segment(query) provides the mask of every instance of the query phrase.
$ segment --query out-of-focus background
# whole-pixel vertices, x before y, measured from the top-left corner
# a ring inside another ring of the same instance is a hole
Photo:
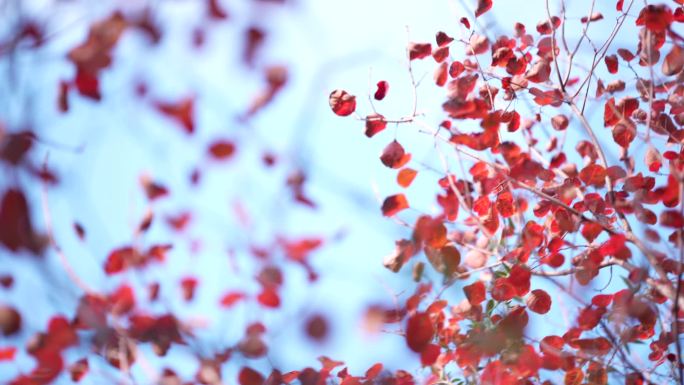
[[[472,0],[419,2],[406,0],[342,1],[246,1],[158,0],[152,1],[0,0],[0,125],[7,133],[31,130],[38,137],[27,156],[35,172],[47,164],[60,181],[47,187],[48,204],[56,239],[75,274],[89,286],[108,293],[124,282],[142,292],[151,283],[160,282],[162,303],[151,305],[153,311],[173,311],[196,326],[196,349],[210,354],[240,339],[248,322],[261,319],[269,326],[269,363],[286,371],[313,365],[320,354],[345,361],[356,373],[381,360],[389,368],[418,368],[416,355],[409,352],[402,337],[374,329],[368,313],[375,306],[393,308],[395,299],[411,293],[409,268],[395,275],[382,266],[383,257],[394,249],[394,241],[411,233],[407,228],[380,215],[381,199],[402,189],[395,183],[396,173],[377,160],[381,150],[395,137],[410,146],[420,173],[408,193],[414,209],[436,214],[435,180],[444,175],[429,138],[417,133],[418,127],[389,125],[387,130],[370,139],[363,134],[363,122],[333,115],[328,105],[328,94],[338,87],[356,93],[360,116],[372,113],[368,99],[381,79],[391,84],[386,100],[373,103],[384,116],[397,119],[412,112],[413,90],[406,55],[407,42],[432,42],[438,30],[466,41],[471,33],[458,20],[468,17],[476,30],[493,38],[520,21],[531,29],[547,17],[544,1],[499,1],[491,13],[474,21]],[[14,277],[12,289],[0,290],[0,301],[20,309],[25,319],[21,334],[0,341],[0,345],[22,343],[45,325],[55,313],[73,317],[81,292],[64,270],[65,262],[51,249],[41,258],[0,250],[0,273]],[[59,111],[60,83],[74,79],[75,66],[66,54],[85,41],[92,23],[108,18],[117,10],[141,24],[126,30],[112,51],[112,64],[99,73],[100,102],[69,90],[68,111]],[[285,276],[280,308],[273,311],[248,300],[227,309],[218,305],[222,295],[233,290],[258,293],[258,261],[254,248],[268,249]],[[102,267],[111,250],[137,242],[143,245],[174,243],[165,263],[108,278]],[[42,184],[28,168],[4,164],[0,173],[0,188],[20,187],[26,194],[35,228],[45,232]],[[444,117],[440,107],[445,94],[432,82],[433,61],[413,61],[413,76],[418,83],[418,110],[435,127]],[[169,364],[185,376],[193,377],[198,365],[184,349],[174,347],[164,359],[148,354],[155,369]],[[290,261],[279,246],[304,240],[323,241],[305,258],[319,278],[312,282],[306,266]],[[192,100],[194,132],[160,111],[163,104],[177,106]],[[267,104],[250,114],[256,99],[268,92],[268,74],[287,72],[286,81]],[[21,355],[14,363],[0,363],[0,383],[32,368],[30,356]],[[234,153],[226,160],[216,160],[206,149],[219,139],[235,144]],[[149,202],[140,186],[145,178],[168,189],[168,196]],[[307,322],[321,314],[327,331],[319,340],[306,333]],[[193,277],[198,283],[193,301],[183,301],[180,281]],[[146,234],[135,236],[135,228],[150,209],[155,216]],[[33,26],[41,38],[12,41],[20,29]],[[572,3],[567,13],[577,20],[586,14],[587,7]],[[168,224],[190,212],[189,224],[179,231]],[[94,371],[113,371],[105,361],[90,363]],[[462,294],[456,286],[444,294],[455,302]],[[145,371],[133,366],[134,377],[145,381]],[[76,222],[86,231],[82,241],[73,229]],[[69,351],[67,362],[82,358],[78,351]],[[576,39],[580,29],[567,32]]]

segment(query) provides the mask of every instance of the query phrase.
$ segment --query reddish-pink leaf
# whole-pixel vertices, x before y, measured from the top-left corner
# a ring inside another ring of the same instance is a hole
[[[13,252],[25,249],[35,254],[40,254],[45,246],[45,243],[40,235],[36,234],[33,228],[27,200],[23,192],[17,189],[9,189],[5,193],[0,204],[0,243]]]
[[[580,171],[579,176],[582,181],[587,185],[592,185],[597,187],[601,187],[605,185],[606,171],[602,166],[595,164],[590,164]]]
[[[356,107],[356,101],[355,96],[352,95],[343,90],[338,89],[332,92],[329,97],[329,104],[334,113],[339,116],[347,116],[351,114],[355,111]]]
[[[13,361],[17,350],[16,347],[15,347],[9,346],[11,347],[0,347],[0,362],[5,361]]]
[[[245,299],[246,298],[246,294],[242,292],[228,292],[222,297],[220,302],[221,306],[225,307],[227,308],[232,306]]]
[[[207,11],[210,17],[217,20],[223,20],[228,18],[228,14],[225,10],[220,3],[220,0],[207,0]]]
[[[663,211],[660,215],[660,224],[667,227],[674,228],[680,228],[684,227],[684,218],[679,211],[673,210]]]
[[[87,358],[83,358],[73,363],[69,368],[69,371],[72,381],[78,382],[88,373],[89,369],[89,364]]]
[[[264,306],[270,308],[276,308],[280,306],[280,297],[278,293],[275,288],[265,287],[257,297],[257,300]]]
[[[158,111],[182,125],[186,132],[186,133],[191,134],[195,131],[194,114],[194,98],[190,97],[187,97],[175,103],[165,102],[156,102],[155,105]]]
[[[451,37],[445,33],[441,31],[437,33],[436,38],[436,42],[439,47],[444,47],[446,46],[454,40],[455,39]]]
[[[408,319],[406,329],[406,342],[410,349],[419,353],[423,351],[430,343],[434,335],[434,326],[427,313],[416,313]]]
[[[217,160],[225,160],[230,158],[234,155],[236,147],[232,141],[226,140],[216,140],[209,146],[208,151],[213,158]]]
[[[421,352],[421,362],[422,366],[430,366],[434,364],[439,356],[441,350],[439,345],[433,344],[428,344]]]
[[[199,282],[197,278],[193,277],[185,277],[181,280],[180,284],[182,291],[184,301],[191,301],[194,297],[196,288]]]
[[[375,93],[374,94],[374,98],[377,100],[383,100],[385,97],[389,88],[389,84],[388,82],[383,80],[384,81],[379,81],[377,84],[377,89]]]
[[[122,285],[114,292],[109,296],[108,301],[110,303],[111,309],[112,314],[120,316],[129,312],[135,307],[135,294],[132,288],[127,284]]]
[[[621,48],[617,50],[618,55],[625,61],[627,62],[631,61],[635,57],[633,53],[627,49]]]
[[[676,75],[681,72],[684,67],[684,50],[677,44],[673,44],[671,51],[667,54],[662,64],[662,69],[663,75],[668,76]]]
[[[478,0],[477,8],[475,10],[475,16],[478,17],[490,10],[492,8],[493,2],[492,0]]]
[[[387,127],[387,123],[382,115],[378,114],[374,114],[366,117],[365,130],[365,135],[370,138],[382,131]]]
[[[593,22],[596,21],[601,20],[604,18],[602,14],[599,12],[594,12],[590,17],[584,16],[580,19],[581,23]]]
[[[546,314],[550,310],[551,304],[551,298],[548,293],[540,289],[537,289],[532,291],[526,300],[526,304],[530,310],[539,314]]]
[[[551,123],[553,128],[558,131],[562,131],[566,129],[567,128],[569,124],[569,120],[566,116],[562,114],[558,114],[551,119]]]
[[[644,7],[640,12],[636,20],[636,25],[640,26],[644,26],[649,30],[653,32],[662,32],[669,28],[670,25],[673,21],[673,14],[671,9],[667,5],[663,4],[654,5],[652,4]]]
[[[610,74],[616,74],[618,71],[618,62],[617,55],[606,55],[604,59],[606,65],[608,70]]]
[[[378,376],[382,371],[383,367],[383,363],[376,363],[366,371],[365,376],[366,380],[372,380]]]
[[[404,194],[395,194],[397,195],[388,196],[384,201],[382,205],[382,212],[384,216],[390,217],[395,215],[399,212],[409,207],[408,202]]]
[[[410,154],[405,153],[403,146],[395,140],[394,140],[385,147],[382,154],[380,158],[381,162],[387,167],[396,169],[404,166],[411,158]]]
[[[614,296],[611,294],[598,294],[593,297],[591,302],[594,306],[601,307],[608,307],[612,301]]]
[[[413,169],[409,168],[402,168],[397,175],[397,183],[402,187],[406,188],[410,186],[417,174],[417,171]]]
[[[328,322],[325,317],[319,314],[315,314],[307,319],[305,325],[305,330],[307,335],[313,340],[319,342],[324,341],[328,334]]]
[[[645,158],[645,163],[651,172],[656,172],[662,167],[663,158],[659,151],[654,147],[649,147],[646,153]]]
[[[248,367],[243,367],[240,371],[238,377],[238,381],[240,385],[263,385],[265,380],[263,376],[258,372]]]
[[[516,296],[516,290],[507,278],[497,278],[493,283],[491,291],[491,295],[494,300],[499,301],[506,301],[510,300]]]
[[[469,18],[463,17],[460,19],[460,23],[468,29],[472,28],[471,27],[470,23],[468,19]]]
[[[417,43],[411,42],[408,47],[409,55],[409,60],[422,59],[431,55],[432,51],[432,47],[430,43]]]
[[[485,283],[481,281],[477,281],[469,285],[463,287],[463,290],[469,302],[473,305],[478,305],[484,301],[486,296],[485,287]]]

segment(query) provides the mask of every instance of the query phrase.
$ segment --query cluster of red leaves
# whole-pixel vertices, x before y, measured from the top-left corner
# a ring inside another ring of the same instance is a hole
[[[570,20],[552,15],[536,24],[536,37],[518,22],[513,36],[502,35],[493,41],[474,32],[463,43],[466,58],[456,60],[450,51],[460,42],[439,31],[435,43],[413,42],[408,45],[408,61],[434,59],[434,85],[446,89],[447,99],[441,107],[448,117],[433,135],[448,132],[447,142],[474,161],[467,176],[446,175],[438,182],[441,193],[436,198],[443,212],[435,216],[421,215],[405,222],[413,223],[412,238],[397,240],[395,251],[385,259],[385,266],[396,272],[421,252],[448,285],[471,276],[470,271],[487,268],[488,253],[495,256],[504,244],[502,257],[487,270],[494,274],[462,286],[466,300],[446,314],[441,311],[448,303],[438,300],[419,309],[418,304],[429,290],[423,286],[405,302],[407,347],[420,354],[422,363],[439,373],[448,362],[456,362],[466,376],[477,374],[480,384],[520,384],[539,376],[539,370],[564,371],[564,384],[607,384],[610,369],[604,359],[611,354],[622,354],[624,344],[651,341],[649,359],[657,366],[680,359],[668,352],[674,345],[676,327],[657,329],[658,312],[670,312],[673,308],[657,305],[676,302],[675,289],[682,262],[649,247],[625,223],[635,220],[647,226],[645,238],[660,243],[662,231],[672,231],[667,239],[671,247],[680,248],[684,217],[679,209],[684,160],[684,149],[664,151],[660,145],[648,141],[642,168],[629,155],[637,138],[655,135],[676,147],[684,140],[684,88],[681,84],[684,59],[681,37],[672,25],[684,21],[682,1],[675,11],[665,4],[643,6],[633,24],[640,27],[636,54],[625,47],[595,55],[595,63],[602,59],[609,78],[629,68],[637,76],[632,97],[623,76],[604,85],[604,73],[592,72],[587,77],[598,77],[595,97],[604,102],[604,124],[621,153],[621,164],[610,164],[604,153],[605,139],[597,139],[575,97],[590,87],[569,69],[565,79],[556,62],[564,54],[572,61],[575,54],[560,45],[559,28]],[[545,336],[537,348],[523,338],[530,312],[546,314],[554,309],[551,293],[533,286],[535,270],[542,265],[559,270],[540,274],[549,277],[571,275],[581,286],[589,285],[605,267],[617,265],[623,268],[629,288],[610,294],[598,294],[579,314],[564,336]],[[380,159],[383,165],[398,170],[397,185],[408,189],[418,172],[410,167],[411,156],[396,139],[388,144]],[[411,125],[417,116],[391,120],[375,112],[365,117],[366,137],[374,137],[386,128],[388,121]],[[331,107],[336,114],[344,117],[356,111],[356,97],[339,89],[331,94]],[[401,212],[410,207],[406,193],[390,194],[382,204],[383,215],[413,218]],[[564,132],[575,125],[589,132],[589,140],[577,139],[574,154],[568,151]],[[564,136],[551,136],[545,149],[537,151],[539,126],[547,125]],[[643,377],[625,361],[624,382],[628,384],[643,383]],[[526,97],[540,110],[527,119],[525,109],[515,110],[516,101]],[[579,20],[583,24],[602,22],[604,14],[595,11]],[[493,1],[477,1],[476,18],[491,10]],[[424,274],[424,262],[414,262],[413,279],[420,282]],[[382,80],[375,91],[375,100],[383,100],[388,87]],[[644,257],[658,276],[638,266],[637,257]],[[631,61],[646,69],[646,78],[639,77]],[[575,233],[587,241],[584,250],[573,240]],[[471,248],[461,264],[459,245]],[[520,131],[527,147],[518,140],[506,139]],[[471,326],[467,332],[460,328],[462,320]],[[470,30],[470,21],[464,17],[460,22]],[[616,10],[622,13],[623,1],[617,1]],[[670,51],[661,58],[660,50],[667,47]],[[491,311],[504,303],[505,311]]]

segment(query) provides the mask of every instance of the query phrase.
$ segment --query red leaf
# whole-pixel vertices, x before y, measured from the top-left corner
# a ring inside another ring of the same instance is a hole
[[[654,147],[649,147],[646,153],[645,158],[645,163],[651,172],[657,172],[661,168],[663,160],[662,156],[658,150]]]
[[[422,59],[431,55],[432,48],[430,43],[415,43],[411,42],[408,47],[409,55],[409,60]]]
[[[560,114],[555,116],[551,119],[551,123],[553,128],[558,131],[562,131],[566,129],[568,127],[569,123],[569,119],[564,115]]]
[[[276,308],[280,306],[280,298],[277,292],[274,288],[263,288],[262,292],[257,296],[257,299],[263,306],[271,308]]]
[[[151,201],[167,196],[169,193],[168,189],[165,186],[151,180],[149,176],[143,174],[140,178],[140,182],[143,188],[148,199]]]
[[[383,152],[380,158],[381,162],[386,166],[395,169],[400,168],[406,164],[411,158],[410,154],[406,154],[402,145],[398,141],[394,140],[384,148]]]
[[[590,243],[594,241],[599,235],[603,231],[603,227],[599,224],[595,222],[586,222],[582,227],[581,233],[584,238]]]
[[[132,288],[127,284],[122,285],[114,292],[109,296],[108,300],[111,306],[111,310],[112,314],[120,316],[129,312],[135,307],[135,295]]]
[[[614,296],[611,294],[598,294],[593,297],[591,303],[592,301],[592,304],[598,307],[608,307],[612,301]]]
[[[506,301],[510,300],[516,296],[516,292],[515,288],[511,284],[508,279],[504,278],[497,278],[493,283],[491,291],[491,295],[494,300],[499,301]]]
[[[84,96],[97,101],[101,100],[101,94],[99,88],[99,79],[93,74],[82,70],[78,70],[74,80],[74,84],[79,93]]]
[[[397,183],[402,187],[406,188],[410,186],[417,174],[417,171],[410,168],[403,168],[405,169],[401,169],[397,175]]]
[[[436,85],[440,87],[444,86],[445,85],[448,78],[448,67],[447,62],[442,62],[435,70],[433,77]]]
[[[476,8],[475,12],[475,16],[478,17],[490,10],[492,8],[493,2],[492,0],[478,0],[477,8]]]
[[[365,135],[370,138],[382,131],[387,127],[387,123],[382,115],[378,114],[374,114],[366,117],[365,130]]]
[[[180,285],[182,290],[183,296],[184,301],[191,301],[194,297],[196,288],[198,284],[197,278],[193,277],[185,277],[181,280]]]
[[[603,256],[614,255],[618,253],[621,249],[625,247],[626,237],[624,234],[614,234],[605,242],[599,247],[599,253]]]
[[[618,71],[618,60],[616,55],[606,55],[604,59],[605,62],[608,70],[610,74],[616,74]]]
[[[599,12],[595,12],[588,18],[585,16],[580,19],[581,23],[593,22],[596,21],[601,20],[604,18],[602,14]]]
[[[366,371],[365,376],[366,380],[372,380],[378,376],[382,371],[383,367],[383,363],[376,363]]]
[[[387,93],[389,87],[389,83],[388,82],[383,80],[384,81],[379,81],[377,84],[377,89],[373,97],[377,100],[383,100],[385,97]]]
[[[429,366],[435,363],[439,357],[440,351],[440,347],[435,344],[428,344],[421,352],[421,362],[422,366]]]
[[[679,211],[672,210],[668,210],[660,213],[660,224],[667,227],[674,228],[680,228],[684,227],[684,218]]]
[[[207,0],[207,10],[210,17],[217,20],[223,20],[228,18],[228,14],[221,5],[219,0]]]
[[[9,189],[5,193],[0,204],[0,243],[11,251],[16,252],[22,249],[25,249],[35,254],[40,254],[44,247],[44,243],[39,235],[35,233],[32,224],[29,211],[28,203],[22,191],[15,189]]]
[[[263,376],[258,372],[248,367],[243,367],[239,373],[238,377],[238,381],[240,385],[263,385],[265,380]]]
[[[395,194],[397,195],[388,196],[384,201],[382,205],[382,212],[384,216],[390,217],[395,215],[399,212],[409,207],[408,202],[404,194]]]
[[[17,350],[16,347],[0,347],[0,362],[5,361],[13,361]]]
[[[582,330],[590,330],[596,327],[599,323],[602,317],[606,313],[606,308],[600,307],[594,308],[590,306],[583,309],[578,316],[577,320],[579,328]]]
[[[597,187],[601,187],[605,185],[606,171],[602,166],[595,164],[590,164],[580,171],[579,176],[582,181],[587,185],[593,185]]]
[[[669,28],[670,25],[673,21],[673,16],[672,11],[666,4],[661,4],[657,5],[648,5],[641,9],[635,24],[639,26],[644,26],[652,32],[662,32]]]
[[[477,281],[463,287],[463,291],[468,299],[471,305],[478,305],[485,300],[485,283],[481,281]]]
[[[194,98],[187,97],[175,103],[165,102],[156,102],[155,106],[159,112],[174,120],[184,128],[186,133],[191,134],[195,131],[194,114]]]
[[[224,160],[228,159],[233,156],[236,148],[234,143],[230,141],[226,140],[216,140],[209,146],[208,151],[211,156],[215,159],[220,160]]]
[[[439,47],[444,47],[446,46],[454,40],[455,39],[451,37],[445,33],[441,31],[437,33],[436,38],[436,42]]]
[[[325,340],[328,334],[328,322],[324,316],[317,314],[308,318],[305,325],[305,330],[307,335],[312,339],[319,342]]]
[[[408,319],[406,330],[406,342],[410,349],[419,353],[423,351],[430,343],[435,333],[433,324],[428,314],[424,313],[416,313]]]
[[[625,61],[629,62],[630,61],[636,57],[630,51],[626,49],[621,48],[617,50],[618,55]]]
[[[551,297],[544,290],[536,289],[531,292],[526,301],[527,306],[530,310],[539,314],[546,314],[550,310],[551,304]]]
[[[78,382],[86,375],[89,370],[89,364],[87,358],[83,358],[73,363],[69,368],[69,371],[72,381]]]
[[[684,50],[677,44],[673,44],[671,51],[667,54],[662,64],[662,71],[665,76],[671,76],[677,74],[682,71],[682,68],[684,68]]]
[[[499,194],[498,194],[496,202],[496,207],[498,211],[503,218],[509,218],[515,214],[515,208],[512,195],[509,191],[505,191]]]
[[[471,27],[470,23],[468,19],[469,18],[463,17],[460,19],[460,23],[464,25],[467,29],[470,29]]]
[[[242,292],[230,292],[225,294],[222,298],[220,302],[221,306],[228,308],[234,305],[240,301],[245,299],[246,298],[246,294]]]
[[[334,113],[339,116],[347,116],[351,114],[355,111],[356,107],[356,103],[355,96],[348,94],[346,91],[337,89],[332,92],[329,97],[329,104]]]
[[[549,62],[545,60],[539,60],[531,67],[525,75],[526,79],[532,82],[537,83],[543,83],[550,79],[551,69]]]

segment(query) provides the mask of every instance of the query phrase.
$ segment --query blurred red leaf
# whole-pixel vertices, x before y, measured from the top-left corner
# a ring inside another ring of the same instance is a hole
[[[430,43],[417,43],[411,42],[408,47],[409,55],[409,60],[422,59],[431,55],[432,47]]]
[[[411,158],[410,154],[405,153],[403,146],[395,140],[392,140],[384,149],[381,155],[380,159],[383,164],[387,167],[397,169],[403,167]]]
[[[226,140],[216,140],[209,146],[208,151],[213,158],[217,160],[226,160],[230,158],[234,155],[236,147],[232,141]]]
[[[526,304],[530,310],[539,314],[546,314],[550,310],[551,306],[551,298],[548,293],[540,289],[536,289],[531,292],[526,300]]]
[[[388,196],[384,201],[382,205],[382,212],[384,216],[390,217],[395,215],[399,212],[409,207],[408,202],[404,194],[395,194],[397,195]]]
[[[176,102],[160,102],[162,101],[155,102],[155,106],[158,111],[180,124],[184,129],[186,133],[191,134],[195,132],[194,111],[194,98],[190,97],[186,97]]]
[[[477,6],[475,10],[475,16],[478,17],[490,10],[492,8],[493,2],[492,0],[478,0],[478,2]]]
[[[406,340],[407,344],[412,351],[420,353],[429,345],[434,335],[434,327],[428,313],[417,313],[408,318],[406,329]]]
[[[329,97],[329,103],[331,108],[336,115],[341,116],[347,116],[351,114],[355,111],[356,107],[356,103],[355,96],[349,94],[345,91],[339,89],[332,92]]]
[[[385,97],[389,88],[389,84],[388,82],[383,80],[384,81],[379,81],[377,84],[377,89],[375,93],[374,94],[374,98],[377,100],[383,100]]]

